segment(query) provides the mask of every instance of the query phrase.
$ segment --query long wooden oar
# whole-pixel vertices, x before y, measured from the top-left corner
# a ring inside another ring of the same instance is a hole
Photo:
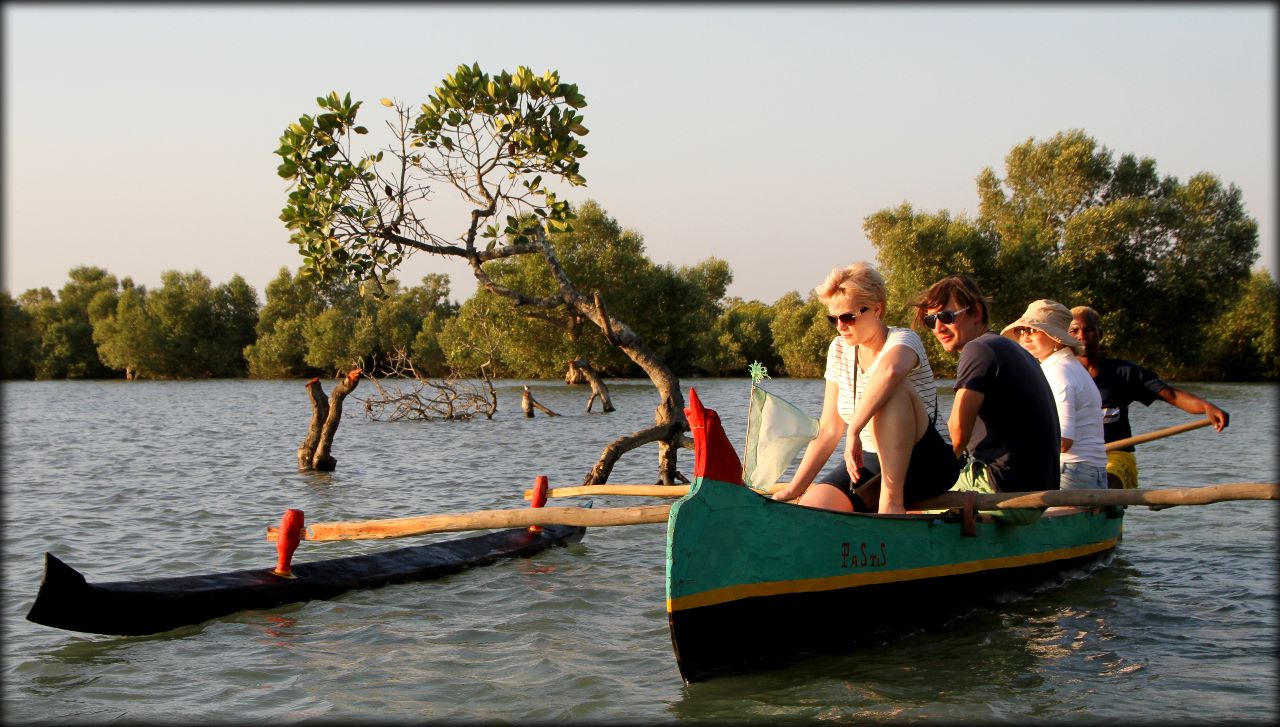
[[[1186,505],[1202,505],[1235,500],[1280,500],[1280,484],[1264,483],[1235,483],[1186,488],[1154,489],[1083,489],[1018,492],[975,495],[975,508],[985,510],[1056,507],[1060,506],[1097,507],[1115,505],[1149,505],[1163,507]],[[966,492],[948,492],[930,499],[912,503],[912,509],[931,509],[963,507]]]
[[[304,528],[303,540],[352,540],[389,538],[441,532],[508,528],[535,525],[558,525],[602,527],[666,522],[670,505],[649,506],[606,508],[554,507],[490,510],[451,514],[442,514],[392,519],[321,523],[312,524]],[[278,528],[273,526],[267,529],[267,539],[272,542],[278,539]]]
[[[670,509],[668,505],[595,509],[562,507],[524,508],[365,521],[317,523],[305,528],[304,540],[348,540],[389,538],[452,531],[507,528],[534,525],[562,525],[600,527],[666,522]],[[1149,490],[1067,490],[975,495],[975,506],[979,509],[1041,508],[1059,506],[1096,507],[1110,505],[1153,505],[1167,507],[1182,505],[1201,505],[1233,500],[1280,500],[1280,484],[1241,483],[1188,488]],[[912,505],[913,509],[930,509],[963,507],[965,493],[951,492]],[[268,527],[267,540],[274,541],[278,536],[278,527]]]
[[[1108,452],[1189,431],[1210,425],[1212,421],[1206,417],[1205,419],[1177,425],[1111,442],[1106,444],[1104,449]]]
[[[690,491],[690,485],[654,485],[632,484],[604,484],[598,485],[573,486],[548,489],[546,494],[547,498],[589,495],[626,495],[664,497],[682,497]],[[527,488],[524,492],[524,500],[532,500],[534,490]]]

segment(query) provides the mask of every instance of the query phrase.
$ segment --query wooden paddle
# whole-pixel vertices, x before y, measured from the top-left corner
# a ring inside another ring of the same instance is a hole
[[[1212,421],[1206,417],[1205,419],[1177,425],[1111,442],[1106,444],[1104,449],[1108,452],[1170,436],[1210,425]]]
[[[666,522],[671,505],[595,509],[564,507],[525,508],[364,521],[318,523],[305,527],[303,540],[338,540],[380,539],[443,532],[519,527],[531,525],[563,525],[601,527]],[[1181,505],[1201,505],[1233,500],[1280,500],[1280,484],[1242,483],[1188,488],[1149,490],[1067,490],[975,495],[975,506],[979,509],[1041,508],[1063,506],[1096,507],[1110,505],[1152,505],[1166,507]],[[963,506],[965,493],[950,492],[912,505],[912,509],[940,509]],[[278,527],[268,527],[266,540],[275,541],[278,536]]]
[[[1082,489],[1000,493],[975,495],[975,508],[986,510],[1057,507],[1061,506],[1096,507],[1115,505],[1147,505],[1165,507],[1184,505],[1202,505],[1235,500],[1280,500],[1280,485],[1269,483],[1235,483],[1186,488],[1154,489]],[[965,492],[948,492],[932,498],[910,504],[912,509],[938,509],[964,506]]]
[[[533,525],[560,525],[602,527],[666,522],[670,505],[605,508],[553,507],[494,510],[388,519],[310,524],[304,528],[303,540],[352,540],[389,538],[441,532],[510,528]],[[267,541],[278,540],[278,527],[267,528]]]
[[[547,497],[562,497],[588,495],[624,495],[666,497],[682,497],[690,491],[690,485],[653,485],[631,484],[603,484],[553,488],[547,491]],[[532,500],[534,489],[524,490],[524,500]]]

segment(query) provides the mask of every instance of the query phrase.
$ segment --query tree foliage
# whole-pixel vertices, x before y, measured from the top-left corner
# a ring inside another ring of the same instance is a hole
[[[1278,314],[1280,307],[1280,285],[1268,270],[1261,269],[1254,272],[1235,301],[1229,306],[1211,329],[1209,340],[1208,366],[1201,376],[1233,380],[1276,380],[1280,375],[1280,350],[1277,346]]]
[[[257,320],[260,307],[256,290],[239,275],[233,275],[229,281],[216,287],[213,292],[212,313],[214,324],[208,335],[216,341],[209,350],[208,364],[212,372],[231,372],[235,376],[247,376],[248,368],[244,353],[245,349],[255,341]]]
[[[991,324],[995,329],[1016,318],[1035,299],[1050,298],[1071,306],[1085,304],[1097,308],[1116,347],[1110,350],[1169,372],[1192,370],[1202,365],[1203,346],[1169,346],[1169,341],[1194,341],[1235,298],[1257,257],[1257,223],[1244,212],[1240,190],[1208,173],[1195,174],[1185,182],[1157,174],[1155,161],[1126,154],[1119,157],[1080,130],[1070,130],[1040,143],[1030,138],[1007,154],[1003,179],[988,167],[977,176],[978,218],[954,220],[945,212],[932,215],[915,212],[907,205],[869,215],[864,226],[891,289],[891,302],[905,301],[933,281],[952,273],[972,274],[992,298]]]
[[[184,378],[239,377],[248,373],[242,350],[253,340],[258,308],[256,291],[239,276],[215,288],[207,276],[199,272],[166,271],[162,275],[162,286],[150,292],[126,278],[119,290],[103,290],[92,301],[89,312],[93,337],[103,361],[113,369],[124,371],[128,377],[136,376],[165,379]]]
[[[588,133],[577,111],[587,104],[575,85],[561,82],[556,70],[537,75],[525,67],[490,75],[476,64],[459,66],[416,111],[387,98],[381,104],[394,110],[390,143],[376,151],[357,149],[351,140],[369,133],[356,119],[361,104],[335,92],[316,100],[323,113],[299,117],[280,137],[278,174],[293,185],[281,216],[302,256],[306,275],[383,284],[409,253],[417,251],[465,259],[481,288],[547,320],[562,313],[568,331],[588,320],[652,380],[660,395],[654,427],[610,448],[587,479],[605,482],[616,451],[650,441],[659,441],[659,479],[667,484],[676,480],[675,451],[687,426],[683,414],[683,395],[672,371],[638,332],[609,312],[599,290],[584,289],[559,260],[549,235],[572,232],[573,211],[548,188],[548,183],[585,184],[578,161],[588,153],[579,139]],[[425,203],[435,185],[455,191],[472,209],[466,227],[456,236],[438,233]],[[495,276],[514,273],[496,262],[522,255],[541,256],[555,286],[546,292],[504,284]]]
[[[827,312],[825,307],[812,292],[803,300],[796,291],[783,295],[774,305],[771,329],[776,351],[781,360],[782,375],[793,377],[821,377],[825,369],[826,353],[834,334],[832,328],[825,318]]]
[[[34,352],[40,339],[40,333],[36,326],[32,313],[27,310],[6,291],[0,291],[0,354],[0,379],[30,379],[35,377]]]
[[[465,315],[460,316],[455,325],[466,325],[467,332],[454,331],[450,340],[457,341],[459,335],[475,339],[490,335],[495,346],[498,371],[517,376],[548,377],[562,375],[569,360],[582,356],[599,370],[613,374],[635,372],[627,356],[607,341],[590,322],[565,305],[531,307],[518,304],[517,300],[481,289],[474,298],[463,305]],[[644,337],[644,321],[637,318],[647,309],[638,292],[647,285],[654,264],[646,257],[642,235],[623,227],[594,202],[588,200],[577,212],[571,229],[547,237],[556,260],[579,290],[598,292],[610,315],[621,319],[637,321],[637,332]],[[519,255],[491,262],[485,266],[492,281],[506,289],[519,290],[538,298],[555,298],[559,284],[546,258],[540,255]],[[488,319],[499,325],[490,328],[481,322]]]
[[[703,361],[707,351],[713,349],[717,343],[715,325],[723,310],[723,299],[732,280],[732,272],[727,262],[712,256],[693,266],[674,266],[667,264],[656,266],[650,279],[648,310],[638,324],[639,330],[646,331],[646,338],[675,371],[704,374],[711,373]]]
[[[447,276],[434,273],[423,278],[422,285],[403,289],[393,277],[381,282],[378,295],[371,288],[347,282],[330,280],[324,281],[283,268],[267,288],[266,301],[257,322],[256,341],[244,349],[251,376],[267,378],[327,376],[359,366],[372,366],[374,360],[384,360],[396,350],[418,355],[414,365],[425,374],[438,373],[444,366],[437,339],[445,321],[455,313],[457,306],[448,300],[449,288]]]
[[[578,289],[595,293],[610,316],[634,322],[633,329],[678,374],[703,372],[699,360],[716,341],[708,337],[720,312],[720,302],[733,276],[727,262],[712,257],[694,266],[657,265],[647,257],[642,235],[617,223],[599,204],[589,199],[576,209],[572,230],[551,234],[548,238],[557,260]],[[488,340],[499,375],[522,377],[552,377],[563,375],[569,360],[580,358],[590,361],[594,369],[607,376],[634,376],[643,372],[623,351],[613,345],[571,307],[563,305],[548,309],[519,306],[512,299],[481,290],[463,305],[460,315],[450,323],[445,337],[450,361],[461,369],[470,369],[489,355],[461,345],[467,341]],[[543,256],[523,255],[489,263],[488,274],[499,286],[552,297],[559,284]]]
[[[146,307],[146,288],[136,286],[127,277],[118,295],[113,291],[104,291],[95,298],[95,309],[93,315],[93,333],[101,360],[113,369],[125,372],[126,378],[133,378],[151,367],[152,363],[161,357],[161,343],[150,321]]]
[[[543,227],[554,233],[571,229],[572,210],[542,183],[544,173],[576,185],[585,184],[577,161],[587,153],[579,138],[588,133],[576,111],[587,104],[575,85],[561,82],[555,70],[538,76],[525,67],[491,76],[475,65],[462,65],[445,78],[416,114],[387,98],[381,104],[395,110],[395,120],[389,123],[395,139],[389,148],[375,151],[354,149],[351,138],[369,133],[356,119],[362,103],[334,93],[315,99],[323,113],[299,117],[280,137],[278,174],[295,185],[281,216],[305,262],[303,275],[384,282],[414,250],[468,256],[474,264],[534,250],[532,235]],[[427,199],[434,184],[452,188],[476,208],[461,239],[437,233],[417,203]],[[483,253],[474,249],[477,240],[489,240]]]
[[[318,375],[322,372],[304,363],[307,349],[303,329],[306,323],[329,307],[330,301],[319,286],[301,274],[295,276],[286,268],[281,268],[276,277],[267,285],[265,302],[258,316],[255,342],[246,347],[245,354],[251,376],[262,378],[306,377]]]
[[[82,266],[69,270],[67,282],[56,296],[47,288],[29,290],[19,297],[18,304],[26,314],[19,322],[30,324],[33,348],[24,361],[15,361],[13,365],[24,370],[29,367],[36,379],[62,379],[107,378],[112,372],[100,359],[93,337],[93,330],[89,315],[90,305],[99,293],[118,291],[119,281],[100,267]]]
[[[963,272],[983,281],[1000,279],[996,265],[999,247],[990,236],[983,233],[974,222],[963,216],[953,217],[946,210],[935,213],[916,212],[909,203],[904,203],[896,208],[881,210],[867,217],[863,224],[866,234],[876,247],[880,271],[886,280],[888,291],[886,323],[910,328],[914,310],[909,306],[915,295],[942,277],[953,272]],[[923,335],[922,339],[931,362],[944,361],[942,348],[933,336]]]
[[[701,351],[697,363],[698,368],[711,375],[720,376],[740,376],[746,373],[750,364],[759,361],[768,371],[781,374],[782,358],[774,351],[774,341],[771,327],[774,317],[774,307],[757,300],[746,301],[736,297],[726,300]]]

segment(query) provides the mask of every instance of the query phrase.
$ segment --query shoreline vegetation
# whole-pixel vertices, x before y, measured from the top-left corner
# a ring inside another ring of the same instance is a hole
[[[492,360],[491,379],[563,380],[570,361],[592,356],[606,378],[643,378],[643,372],[608,350],[607,341],[588,333],[573,341],[561,328],[534,320],[511,326],[511,311],[481,291],[464,303],[450,301],[447,275],[433,275],[406,289],[393,280],[380,295],[361,294],[358,286],[318,285],[284,268],[268,286],[265,305],[240,275],[216,288],[201,272],[165,272],[161,287],[151,292],[98,267],[74,267],[57,295],[47,288],[28,290],[15,299],[6,291],[0,292],[4,316],[1,380],[125,379],[190,380],[217,378],[286,379],[337,376],[357,366],[366,369],[403,351],[421,375],[481,380],[481,366]],[[748,377],[747,365],[760,360],[774,378],[820,378],[831,333],[824,310],[812,294],[787,293],[772,304],[723,296],[732,274],[724,262],[712,259],[693,269],[670,270],[669,283],[685,282],[685,304],[663,329],[642,331],[681,378]],[[1237,304],[1213,321],[1200,336],[1209,346],[1179,345],[1172,341],[1155,351],[1112,339],[1105,342],[1109,354],[1156,368],[1165,380],[1197,382],[1273,382],[1280,380],[1275,349],[1277,282],[1266,269],[1254,271],[1237,296]],[[943,352],[930,350],[931,363],[939,379],[954,377],[954,361]],[[654,303],[642,298],[624,307],[641,309]],[[894,325],[910,326],[906,309]],[[700,332],[692,338],[680,335],[681,328]]]

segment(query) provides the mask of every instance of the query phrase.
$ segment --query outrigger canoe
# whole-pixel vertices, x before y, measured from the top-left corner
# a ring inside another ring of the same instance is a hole
[[[1108,561],[1122,535],[1123,508],[1052,508],[1032,524],[1012,525],[971,511],[909,512],[905,515],[845,514],[776,501],[741,484],[741,464],[714,411],[704,409],[693,390],[686,410],[695,443],[695,472],[690,492],[673,504],[668,520],[666,598],[670,634],[680,673],[688,683],[760,667],[803,653],[845,652],[894,632],[931,625],[996,594],[1037,584],[1056,573]]]
[[[533,555],[548,548],[581,540],[585,527],[547,525],[535,533],[524,527],[370,554],[292,564],[292,577],[280,577],[270,568],[146,580],[88,583],[82,574],[53,555],[46,552],[44,576],[36,599],[27,617],[30,621],[67,630],[110,635],[140,635],[157,633],[250,609],[266,609],[290,603],[331,598],[349,590],[440,578],[473,567],[491,564],[500,559]]]

